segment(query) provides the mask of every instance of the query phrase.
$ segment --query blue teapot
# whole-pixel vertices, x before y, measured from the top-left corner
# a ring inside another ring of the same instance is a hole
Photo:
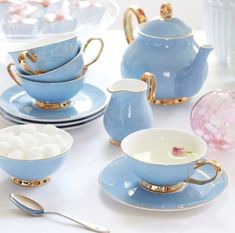
[[[148,22],[143,10],[137,6],[130,7],[125,13],[124,20],[124,29],[127,41],[129,45],[123,56],[121,64],[121,71],[124,78],[132,78],[139,79],[144,72],[149,72],[154,74],[157,80],[157,84],[155,104],[161,104],[166,105],[182,103],[186,101],[200,90],[207,76],[208,71],[207,58],[213,48],[209,45],[199,47],[195,41],[192,29],[181,20],[172,16],[172,6],[168,3],[163,3],[160,11],[161,17]],[[133,35],[132,16],[134,15],[137,17],[139,24],[137,30],[138,35],[135,39]]]

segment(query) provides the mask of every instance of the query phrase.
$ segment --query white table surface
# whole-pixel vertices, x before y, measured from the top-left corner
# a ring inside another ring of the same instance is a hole
[[[9,176],[0,170],[0,233],[16,232],[33,233],[62,233],[67,232],[74,233],[86,231],[73,224],[56,217],[48,217],[36,218],[22,214],[9,202],[8,197],[10,192],[22,193],[37,200],[49,210],[64,212],[74,217],[80,217],[111,229],[115,233],[137,233],[141,232],[150,233],[157,232],[166,233],[171,232],[192,233],[197,232],[209,233],[224,232],[228,233],[234,232],[235,226],[234,214],[235,208],[235,155],[234,150],[224,151],[209,149],[207,157],[219,161],[229,176],[229,188],[217,200],[204,207],[192,210],[177,212],[153,212],[134,209],[115,202],[104,194],[98,184],[98,175],[104,166],[123,154],[120,148],[112,145],[108,142],[109,138],[104,129],[101,118],[85,128],[70,131],[74,138],[74,144],[65,162],[59,171],[55,173],[51,182],[43,187],[35,188],[26,188],[18,186],[12,183]],[[194,103],[202,94],[214,89],[223,88],[235,88],[235,77],[231,76],[226,67],[218,63],[218,62],[212,53],[209,58],[209,73],[208,78],[201,92],[189,102],[181,105],[168,107],[158,106],[153,106],[156,127],[168,127],[191,131],[189,119],[190,111]],[[105,87],[121,77],[119,69],[122,55],[127,45],[123,33],[119,31],[109,31],[104,34],[105,50],[99,62],[91,68],[87,81],[105,89]],[[8,61],[1,48],[0,87],[1,92],[14,84],[6,72],[6,65]],[[0,128],[10,125],[0,118]],[[2,43],[0,47],[5,47]]]

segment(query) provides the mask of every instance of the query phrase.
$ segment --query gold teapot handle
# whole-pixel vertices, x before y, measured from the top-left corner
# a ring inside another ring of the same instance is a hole
[[[34,72],[28,64],[27,65],[27,60],[28,58],[31,62],[36,63],[37,59],[38,59],[37,55],[31,52],[27,51],[24,51],[20,53],[18,57],[18,61],[20,64],[23,70],[27,72],[32,75],[41,74],[46,72],[42,70],[35,71]]]
[[[130,7],[129,7],[126,11],[124,15],[124,28],[126,39],[129,45],[134,39],[133,30],[132,19],[132,15],[135,15],[137,18],[139,24],[143,23],[147,21],[147,18],[144,12],[139,6],[134,5]]]
[[[203,161],[198,161],[195,166],[194,169],[197,169],[203,166],[208,165],[212,166],[215,170],[215,174],[212,178],[205,180],[199,180],[191,178],[189,178],[184,182],[188,183],[200,185],[203,185],[211,182],[220,176],[222,171],[221,165],[216,162],[217,161],[210,160],[207,160]]]
[[[141,80],[147,83],[148,83],[149,80],[149,87],[148,100],[150,104],[153,104],[155,100],[156,86],[156,79],[154,75],[152,73],[146,72],[146,74],[145,72],[141,78]]]
[[[17,75],[13,70],[13,67],[16,65],[12,63],[10,63],[9,65],[8,63],[7,69],[10,76],[17,84],[17,85],[21,85],[20,81],[18,81],[19,77]]]
[[[102,39],[100,38],[90,38],[90,40],[89,38],[84,46],[83,50],[84,54],[89,44],[93,41],[99,41],[100,43],[100,48],[97,55],[96,56],[96,57],[84,65],[84,67],[88,68],[88,66],[89,66],[96,62],[99,58],[102,52],[104,47],[104,43]]]

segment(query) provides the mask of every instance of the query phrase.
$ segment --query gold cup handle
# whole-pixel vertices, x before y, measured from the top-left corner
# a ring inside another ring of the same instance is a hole
[[[86,43],[83,49],[84,54],[89,44],[93,41],[99,41],[100,43],[100,48],[97,55],[96,56],[96,57],[84,65],[85,68],[87,68],[98,60],[102,52],[104,47],[104,43],[102,39],[100,38],[90,38]]]
[[[205,180],[199,180],[191,178],[189,178],[184,182],[188,183],[200,185],[203,185],[211,182],[221,175],[222,170],[221,165],[216,162],[217,161],[210,160],[206,160],[202,162],[198,161],[195,166],[194,169],[197,169],[203,166],[208,165],[212,166],[215,170],[215,174],[212,178]]]
[[[45,72],[41,70],[35,71],[34,72],[28,64],[27,65],[27,60],[28,58],[31,62],[35,63],[37,60],[38,59],[36,54],[32,53],[28,51],[23,51],[25,52],[21,52],[18,57],[18,61],[20,64],[23,70],[24,70],[30,74],[32,75],[44,73]]]
[[[141,80],[147,83],[148,84],[149,82],[149,87],[148,100],[150,104],[153,104],[155,100],[156,86],[156,79],[154,75],[152,73],[146,72],[146,74],[145,72],[141,78]]]
[[[17,84],[17,85],[21,85],[20,81],[18,81],[19,77],[17,75],[13,70],[13,67],[16,65],[12,63],[10,63],[9,65],[8,63],[7,69],[10,76]]]
[[[126,39],[129,45],[134,39],[133,30],[132,20],[132,16],[135,15],[137,18],[139,24],[143,23],[147,21],[147,18],[143,10],[138,6],[134,5],[134,6],[129,7],[126,11],[124,15],[124,28]]]

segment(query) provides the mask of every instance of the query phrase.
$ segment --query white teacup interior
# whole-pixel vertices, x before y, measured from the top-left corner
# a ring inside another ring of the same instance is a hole
[[[173,130],[167,129],[149,129],[136,132],[128,136],[122,141],[121,146],[126,155],[130,157],[143,162],[152,164],[167,165],[175,165],[187,163],[198,160],[205,156],[207,150],[207,146],[205,142],[199,137],[195,135],[182,131]]]
[[[38,39],[28,43],[26,43],[19,45],[13,46],[10,50],[9,48],[8,52],[14,52],[26,50],[33,49],[41,47],[44,47],[53,44],[59,43],[73,38],[77,36],[73,33],[65,33],[67,34],[53,36],[46,38]]]
[[[147,85],[144,81],[135,79],[125,79],[117,81],[114,83],[109,87],[108,86],[108,91],[112,93],[115,92],[125,91],[136,92],[141,92],[147,89]]]

